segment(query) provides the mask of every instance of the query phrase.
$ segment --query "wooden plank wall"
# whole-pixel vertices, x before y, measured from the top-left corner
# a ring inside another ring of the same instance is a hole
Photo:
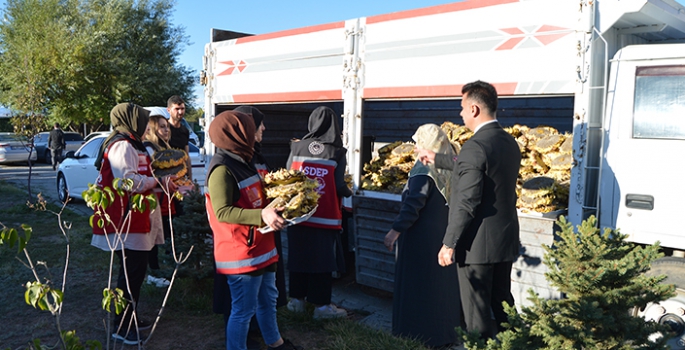
[[[511,290],[516,302],[516,306],[529,306],[532,304],[528,299],[529,295],[527,290],[532,289],[541,297],[547,299],[560,299],[563,295],[549,284],[544,275],[549,269],[543,263],[543,259],[545,252],[542,245],[551,246],[557,237],[555,233],[558,228],[555,224],[555,218],[530,217],[521,214],[519,217],[521,247],[520,248],[520,255],[517,261],[513,265],[511,277],[512,279],[512,286]]]
[[[383,243],[384,236],[390,228],[401,206],[401,202],[358,196],[353,197],[355,232],[355,254],[356,264],[355,268],[357,283],[378,289],[393,292],[395,257],[394,253],[388,252]],[[512,293],[518,306],[529,305],[528,296],[528,290],[532,288],[541,297],[551,299],[561,299],[561,294],[552,287],[543,275],[548,269],[543,263],[544,250],[541,245],[551,245],[555,238],[555,218],[550,218],[519,216],[521,247],[521,256],[513,265],[511,277],[512,281]]]
[[[462,119],[459,114],[461,110],[460,100],[421,100],[399,101],[364,101],[364,122],[363,127],[365,136],[372,136],[377,142],[410,141],[415,130],[420,126],[426,123],[434,123],[439,125],[446,121],[450,121],[456,124],[462,124]],[[563,132],[571,132],[573,120],[573,97],[544,97],[530,98],[499,98],[497,118],[504,127],[519,124],[534,127],[541,125],[552,126]]]
[[[395,267],[395,254],[388,251],[383,243],[385,235],[390,229],[395,218],[399,212],[401,203],[396,201],[377,199],[360,196],[353,196],[353,214],[355,226],[355,270],[357,283],[379,289],[392,292],[393,288]]]

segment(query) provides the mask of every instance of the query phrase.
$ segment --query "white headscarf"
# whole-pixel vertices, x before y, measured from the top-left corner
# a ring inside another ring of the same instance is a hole
[[[443,130],[437,124],[424,124],[418,128],[412,138],[416,143],[417,147],[432,151],[438,154],[445,154],[453,157],[457,154],[449,139]],[[428,175],[434,180],[438,189],[449,204],[449,199],[452,169],[437,169],[434,164],[424,165],[421,161],[417,161],[409,174],[409,178],[416,175]]]

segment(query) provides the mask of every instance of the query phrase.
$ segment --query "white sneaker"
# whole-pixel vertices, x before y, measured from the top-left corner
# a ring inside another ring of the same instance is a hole
[[[305,301],[300,299],[293,298],[288,302],[287,307],[287,309],[293,312],[300,313],[304,313],[305,311]]]
[[[339,308],[332,304],[328,304],[330,305],[326,305],[319,307],[315,308],[313,316],[314,320],[315,319],[342,318],[347,316],[347,312],[345,309]]]
[[[169,286],[170,285],[170,281],[165,278],[161,277],[159,278],[149,275],[147,277],[147,284],[155,285],[156,287],[160,288],[164,288]]]

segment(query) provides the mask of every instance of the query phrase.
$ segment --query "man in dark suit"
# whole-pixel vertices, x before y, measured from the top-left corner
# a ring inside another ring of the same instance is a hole
[[[480,80],[465,85],[462,89],[461,115],[465,126],[475,133],[463,146],[457,160],[427,151],[419,151],[418,158],[425,163],[434,162],[437,167],[454,169],[449,207],[449,221],[438,257],[439,265],[446,266],[457,263],[461,297],[467,330],[479,332],[484,339],[494,337],[502,328],[501,323],[508,321],[502,303],[514,304],[511,288],[511,268],[519,253],[519,227],[516,206],[516,184],[521,158],[518,144],[513,137],[504,131],[496,119],[497,93],[493,86]],[[495,317],[496,325],[492,320],[491,314]]]
[[[65,139],[64,138],[64,134],[60,127],[59,123],[54,123],[54,128],[50,131],[48,139],[48,147],[51,151],[52,165],[54,171],[62,160],[62,155],[63,151],[66,147]]]

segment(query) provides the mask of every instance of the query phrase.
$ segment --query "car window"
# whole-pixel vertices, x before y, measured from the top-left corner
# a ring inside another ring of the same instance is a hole
[[[633,129],[633,138],[650,139],[676,139],[685,140],[685,120],[682,115],[685,108],[685,66],[660,66],[638,67],[636,76]]]
[[[65,141],[83,141],[83,138],[80,134],[76,133],[65,133],[64,136]]]
[[[0,141],[14,141],[17,139],[11,134],[0,134]]]
[[[79,156],[85,155],[89,157],[89,158],[93,158],[97,157],[97,155],[102,144],[102,142],[106,139],[103,137],[99,138],[97,138],[93,139],[84,145],[79,149],[78,154]]]

